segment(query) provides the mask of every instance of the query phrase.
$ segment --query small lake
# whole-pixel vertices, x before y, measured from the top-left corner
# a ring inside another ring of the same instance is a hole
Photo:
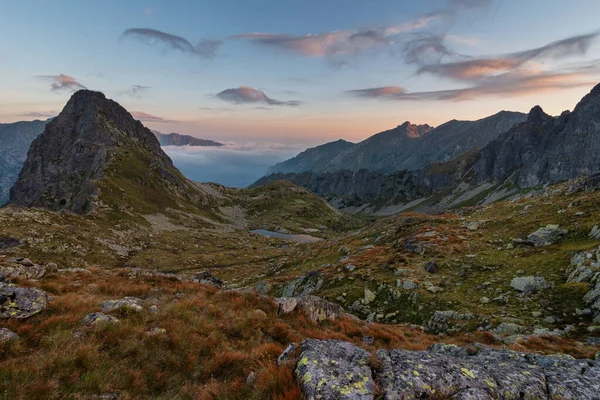
[[[256,233],[264,236],[281,239],[295,241],[301,243],[314,243],[323,239],[315,237],[309,235],[301,234],[288,234],[261,229],[257,230],[252,230],[251,233]]]

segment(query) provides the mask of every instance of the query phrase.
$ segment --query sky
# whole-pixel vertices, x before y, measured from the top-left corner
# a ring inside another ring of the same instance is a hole
[[[434,0],[412,1],[390,0],[315,0],[293,1],[271,0],[118,0],[90,1],[0,0],[0,73],[2,77],[0,95],[0,123],[55,116],[75,90],[86,88],[103,92],[119,102],[149,127],[164,132],[175,132],[231,143],[225,151],[246,155],[252,149],[265,164],[310,146],[341,138],[356,142],[407,121],[437,125],[451,119],[479,119],[504,109],[525,112],[538,103],[551,115],[573,107],[600,79],[599,1],[595,0]],[[213,151],[203,159],[218,158]]]

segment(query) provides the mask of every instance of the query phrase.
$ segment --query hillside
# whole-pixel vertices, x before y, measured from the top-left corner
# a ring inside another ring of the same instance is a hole
[[[46,122],[37,120],[29,122],[19,122],[8,124],[0,124],[0,206],[5,204],[9,199],[9,191],[16,181],[23,164],[27,156],[27,152],[31,143],[44,129]]]
[[[269,168],[266,175],[292,173],[303,173],[303,172],[319,170],[328,164],[326,163],[346,150],[354,146],[354,144],[341,139],[334,142],[330,142],[316,147],[307,149],[298,155],[290,159],[277,164]]]

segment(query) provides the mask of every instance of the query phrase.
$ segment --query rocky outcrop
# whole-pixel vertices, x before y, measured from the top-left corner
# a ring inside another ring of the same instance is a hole
[[[32,141],[43,131],[47,121],[26,121],[7,124],[0,124],[0,206],[4,205],[9,199],[9,193],[11,188],[15,183],[27,157],[28,150]]]
[[[212,140],[201,139],[188,135],[184,135],[176,133],[165,134],[155,130],[152,131],[159,141],[161,146],[181,146],[204,147],[218,147],[223,146],[223,144]]]
[[[304,296],[292,297],[283,297],[276,300],[278,304],[278,314],[281,315],[289,314],[298,308],[302,310],[307,314],[309,318],[316,322],[321,322],[327,320],[334,320],[343,316],[347,316],[352,318],[341,306],[327,301],[317,296],[303,295]]]
[[[386,400],[421,398],[484,399],[597,399],[600,388],[600,363],[590,360],[576,360],[569,356],[545,356],[491,348],[479,345],[466,348],[452,345],[437,344],[424,351],[413,351],[398,349],[376,351],[377,358],[373,359],[368,352],[348,342],[332,340],[306,340],[301,344],[302,353],[297,361],[295,372],[307,399],[374,399],[377,393]]]
[[[568,231],[560,228],[558,225],[548,225],[545,227],[539,228],[538,230],[530,234],[527,239],[530,243],[536,247],[541,247],[548,246],[553,244],[557,241],[564,235],[568,233]]]
[[[90,212],[99,193],[99,181],[111,176],[110,166],[115,162],[123,163],[115,173],[132,185],[140,187],[133,192],[141,192],[143,187],[152,186],[155,192],[161,187],[177,192],[183,190],[187,182],[174,167],[171,160],[161,149],[158,141],[154,135],[117,103],[106,98],[102,93],[82,90],[74,94],[59,115],[46,125],[44,132],[35,139],[31,145],[25,163],[17,181],[11,190],[10,203],[22,206],[47,208],[53,210],[67,210],[79,213]]]
[[[567,283],[576,283],[583,282],[589,284],[589,291],[584,295],[583,300],[588,308],[580,313],[583,315],[593,314],[595,323],[600,323],[600,246],[596,249],[588,252],[580,252],[572,256],[569,267],[567,270]]]
[[[7,318],[23,319],[28,318],[42,311],[47,307],[48,299],[47,294],[39,289],[20,287],[11,283],[0,282],[0,319]]]
[[[518,291],[527,293],[534,292],[550,288],[550,286],[544,278],[540,276],[525,276],[521,277],[516,277],[512,279],[510,286],[514,289]]]
[[[122,310],[126,311],[139,312],[143,310],[142,301],[141,299],[134,297],[126,297],[121,299],[115,300],[109,300],[102,303],[101,307],[101,311],[105,313],[110,312],[117,310]]]

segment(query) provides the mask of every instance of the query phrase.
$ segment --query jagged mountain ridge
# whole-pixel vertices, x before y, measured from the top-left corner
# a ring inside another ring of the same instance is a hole
[[[73,95],[60,114],[47,125],[43,133],[32,142],[25,163],[17,181],[10,192],[10,204],[41,207],[53,210],[67,210],[79,213],[87,213],[91,211],[102,186],[105,193],[105,200],[112,194],[111,206],[125,206],[135,195],[146,205],[160,201],[174,202],[176,197],[182,196],[198,200],[198,192],[174,166],[171,160],[162,150],[158,141],[154,135],[122,107],[99,92],[80,90]],[[144,198],[151,192],[155,193],[152,197]]]
[[[210,147],[218,147],[223,146],[223,144],[215,141],[204,139],[200,139],[193,136],[174,133],[165,134],[156,130],[151,130],[157,138],[161,146],[187,146]]]
[[[9,199],[9,195],[10,189],[16,181],[23,164],[25,161],[29,147],[32,141],[43,131],[47,121],[33,120],[35,121],[23,121],[6,124],[0,124],[0,206],[4,205]]]
[[[404,170],[416,171],[422,169],[435,162],[444,162],[477,148],[482,147],[518,123],[526,120],[526,114],[506,111],[502,111],[494,115],[475,121],[449,121],[435,128],[428,125],[416,125],[406,122],[393,129],[376,134],[357,144],[343,148],[333,145],[339,142],[332,142],[306,151],[294,158],[275,165],[268,170],[267,175],[278,173],[296,173],[310,171],[315,173],[328,172],[332,173],[347,170],[357,171],[363,169],[388,173]],[[309,150],[318,150],[322,154],[318,157],[313,156],[314,152]]]

